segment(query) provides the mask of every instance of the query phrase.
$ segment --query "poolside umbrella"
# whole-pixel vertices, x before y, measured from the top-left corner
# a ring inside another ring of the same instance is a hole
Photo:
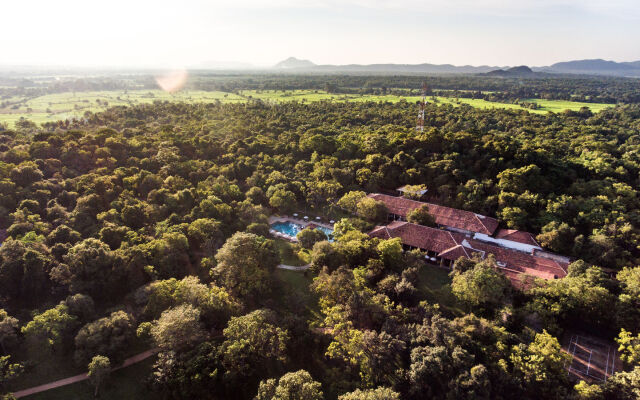
[[[321,217],[317,216],[319,217],[316,217],[316,220],[319,220],[317,221],[321,220]]]
[[[293,213],[294,218],[295,217],[298,217],[298,213]]]
[[[336,222],[334,220],[330,220],[330,223],[333,224]]]
[[[304,216],[304,219],[307,220],[310,218],[308,216]]]

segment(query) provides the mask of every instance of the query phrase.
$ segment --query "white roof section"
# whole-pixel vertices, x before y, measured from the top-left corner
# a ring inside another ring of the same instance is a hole
[[[523,252],[532,254],[534,250],[541,250],[541,247],[509,240],[505,239],[500,239],[489,236],[485,234],[480,233],[475,233],[472,238],[474,239],[485,242],[493,243],[503,247]]]
[[[418,195],[423,195],[427,193],[428,191],[428,189],[424,188],[426,189],[415,191],[410,191],[413,193],[420,194]],[[404,192],[402,193],[409,191],[405,188],[409,185],[405,185],[397,189],[397,191]]]

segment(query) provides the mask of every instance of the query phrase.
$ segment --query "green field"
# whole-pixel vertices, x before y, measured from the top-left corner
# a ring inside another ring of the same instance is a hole
[[[123,91],[108,91],[65,93],[46,95],[31,99],[19,98],[0,99],[0,103],[11,103],[9,107],[0,108],[0,122],[6,122],[11,124],[23,117],[37,123],[41,123],[80,117],[87,111],[95,112],[102,111],[111,106],[124,105],[133,105],[158,101],[170,101],[194,103],[199,102],[204,102],[208,103],[217,101],[230,102],[246,101],[246,99],[236,94],[216,91],[183,91],[172,94],[159,90],[135,90]]]
[[[6,123],[11,126],[22,117],[37,123],[41,123],[82,117],[85,112],[98,112],[117,105],[133,105],[158,101],[172,101],[192,103],[202,102],[207,103],[219,101],[225,103],[240,102],[257,99],[269,102],[281,102],[294,101],[305,102],[328,101],[354,101],[397,102],[403,100],[415,102],[421,98],[417,96],[334,94],[318,90],[291,90],[287,91],[267,90],[259,90],[243,91],[238,94],[216,91],[182,91],[172,94],[159,90],[122,90],[120,91],[107,91],[64,93],[47,95],[29,99],[14,97],[0,99],[0,123]],[[533,113],[544,114],[548,112],[560,112],[567,109],[578,110],[582,107],[587,106],[594,112],[598,112],[605,108],[613,106],[612,104],[586,103],[557,100],[529,99],[525,101],[538,103],[542,108],[535,110],[527,110]],[[465,104],[481,109],[496,108],[522,110],[526,109],[516,104],[492,102],[481,99],[473,99],[433,96],[428,101],[440,104],[450,104],[454,106]]]
[[[294,266],[302,266],[308,264],[310,261],[310,256],[309,251],[304,249],[300,249],[300,246],[292,244],[285,240],[278,238],[274,240],[276,247],[280,254],[280,259],[282,264]]]
[[[419,293],[431,304],[439,304],[445,310],[455,315],[463,315],[464,313],[459,307],[457,300],[451,291],[451,283],[452,279],[449,275],[450,271],[445,269],[434,266],[426,263],[419,271],[419,284],[417,288]]]
[[[141,362],[119,370],[112,373],[109,379],[101,389],[99,398],[105,400],[128,399],[156,399],[159,394],[150,392],[147,388],[145,382],[151,372],[155,357],[153,357]],[[65,400],[74,399],[78,400],[87,399],[94,399],[94,387],[87,381],[80,382],[25,397],[25,399],[34,400]]]

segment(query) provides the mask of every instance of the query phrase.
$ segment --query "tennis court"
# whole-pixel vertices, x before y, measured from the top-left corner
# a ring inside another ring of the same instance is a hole
[[[568,346],[567,351],[572,357],[568,364],[567,369],[569,374],[580,379],[600,382],[604,381],[617,370],[615,369],[621,367],[616,348],[614,344],[608,343],[601,340],[585,336],[575,334],[572,335]]]

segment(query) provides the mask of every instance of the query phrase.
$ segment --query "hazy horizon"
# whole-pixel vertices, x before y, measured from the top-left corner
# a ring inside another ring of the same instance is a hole
[[[314,0],[308,1],[276,0],[265,4],[256,0],[225,0],[209,2],[202,0],[166,1],[132,1],[115,0],[103,6],[77,0],[46,1],[28,0],[4,4],[6,34],[0,40],[0,65],[112,68],[204,67],[217,62],[243,63],[258,67],[270,66],[291,56],[312,61],[317,64],[370,64],[381,63],[412,64],[429,63],[436,64],[508,66],[520,65],[543,66],[567,60],[600,58],[619,62],[640,60],[640,49],[635,41],[640,35],[640,7],[630,0],[541,0],[531,3],[503,0],[452,0],[447,2],[410,0],[384,1],[347,0]]]

